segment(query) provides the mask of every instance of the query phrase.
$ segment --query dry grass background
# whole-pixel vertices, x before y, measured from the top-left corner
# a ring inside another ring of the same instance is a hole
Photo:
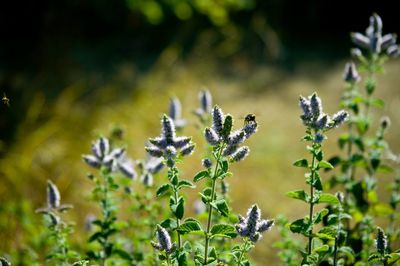
[[[300,122],[297,101],[299,94],[308,95],[315,91],[321,96],[325,109],[329,114],[337,111],[341,94],[343,90],[342,73],[344,62],[327,65],[308,63],[289,73],[266,67],[254,67],[244,64],[231,65],[232,73],[223,75],[205,61],[184,63],[175,62],[167,53],[147,74],[140,74],[131,65],[120,66],[119,74],[89,95],[86,92],[91,80],[81,80],[65,89],[55,102],[47,102],[39,92],[32,100],[27,117],[20,125],[14,142],[0,162],[0,200],[1,204],[17,199],[26,201],[28,208],[39,208],[45,200],[45,183],[48,178],[54,180],[59,187],[64,202],[75,204],[67,219],[77,221],[76,232],[73,238],[80,241],[86,238],[82,229],[85,216],[96,203],[88,202],[91,186],[85,175],[90,169],[81,162],[81,154],[90,152],[90,142],[100,134],[107,134],[115,125],[123,126],[128,153],[133,159],[145,157],[144,146],[146,139],[160,134],[159,119],[163,113],[168,111],[169,97],[175,95],[181,99],[185,119],[197,120],[190,112],[197,107],[197,93],[202,86],[208,87],[212,93],[214,102],[236,118],[236,123],[240,125],[246,113],[255,113],[260,126],[258,132],[249,142],[251,153],[248,159],[232,167],[234,176],[229,179],[234,212],[243,214],[250,205],[257,202],[263,211],[263,216],[269,219],[283,213],[290,218],[302,217],[306,212],[306,206],[286,197],[285,192],[304,186],[303,170],[291,166],[293,161],[305,155],[305,144],[300,142],[304,129]],[[386,106],[374,117],[377,123],[381,114],[389,115],[393,123],[387,137],[394,153],[400,153],[400,143],[398,136],[400,129],[400,74],[400,62],[387,64],[386,72],[378,78],[377,95],[386,101]],[[20,247],[34,229],[25,232],[17,222],[19,213],[0,213],[0,239],[14,239],[0,242],[0,249],[8,252],[11,248]],[[276,251],[272,247],[272,243],[279,238],[277,230],[265,234],[252,256],[259,265],[277,265]],[[189,180],[201,167],[200,161],[204,139],[193,123],[183,132],[192,136],[197,144],[197,151],[182,165],[184,174]],[[335,141],[339,131],[329,135],[325,144],[327,157],[338,152]],[[121,91],[118,87],[126,79],[135,80],[135,88]],[[382,176],[380,186],[384,187],[390,180],[390,176]],[[38,223],[37,227],[42,226],[37,216],[31,223]]]

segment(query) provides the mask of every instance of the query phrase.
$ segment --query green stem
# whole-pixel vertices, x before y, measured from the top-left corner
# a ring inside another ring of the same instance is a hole
[[[167,266],[171,265],[170,258],[168,252],[166,252],[166,256]]]
[[[178,242],[178,249],[180,249],[181,245],[181,235],[178,230],[177,232]],[[178,203],[178,192],[176,188],[174,186],[174,198],[176,203]],[[181,227],[180,226],[180,220],[177,216],[176,218],[177,228]]]
[[[221,144],[217,153],[216,163],[212,179],[211,198],[210,202],[208,202],[208,216],[206,232],[205,237],[205,246],[204,261],[203,265],[207,265],[208,253],[209,244],[210,240],[209,235],[211,226],[212,214],[212,208],[211,204],[214,200],[215,199],[216,179],[217,172],[218,170],[218,166],[219,166],[223,148]]]
[[[240,266],[245,252],[246,252],[248,244],[249,244],[249,240],[246,238],[244,239],[245,243],[241,246],[241,252],[239,257],[237,266]]]
[[[338,251],[337,251],[339,243],[337,242],[339,242],[340,232],[341,218],[340,220],[341,213],[341,209],[339,206],[338,221],[337,230],[337,234],[335,238],[334,249],[334,261],[333,266],[336,266],[337,264],[337,255]]]
[[[103,187],[102,204],[102,210],[104,218],[104,223],[108,223],[111,216],[110,204],[109,199],[109,185],[110,187],[108,174],[106,174],[102,172],[102,174],[104,181]],[[106,265],[107,255],[107,248],[109,244],[108,240],[108,236],[109,235],[105,234],[106,236],[101,244],[103,249],[102,252],[101,265],[104,266]],[[104,229],[102,226],[102,233],[104,233]]]
[[[312,222],[314,207],[314,185],[315,169],[315,152],[313,152],[312,162],[311,167],[310,194],[310,203],[309,216],[310,228],[308,246],[308,255],[310,255],[312,250],[312,243],[313,237],[312,235],[313,231]],[[313,148],[315,151],[315,143],[313,143]]]

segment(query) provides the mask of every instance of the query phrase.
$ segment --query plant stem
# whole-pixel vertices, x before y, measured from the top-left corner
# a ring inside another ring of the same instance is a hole
[[[178,192],[176,188],[174,186],[174,198],[176,203],[178,203]],[[180,231],[177,231],[178,243],[178,249],[180,249],[181,245],[181,236],[179,232]],[[181,227],[180,226],[180,220],[177,216],[176,218],[177,228]]]
[[[310,205],[309,216],[310,228],[308,246],[308,255],[310,255],[312,250],[312,239],[313,241],[312,230],[313,232],[312,222],[314,207],[314,185],[315,167],[315,143],[313,143],[313,150],[314,150],[312,159],[311,170],[310,190]]]
[[[241,252],[239,257],[237,266],[240,266],[241,264],[242,259],[245,252],[246,252],[249,241],[247,238],[244,239],[245,243],[241,246]]]
[[[216,163],[212,179],[211,198],[210,202],[208,204],[208,216],[206,232],[205,237],[205,248],[204,261],[203,265],[207,265],[208,253],[209,243],[210,239],[209,238],[209,234],[211,226],[212,214],[212,209],[211,203],[214,201],[216,185],[216,179],[219,163],[220,165],[220,160],[222,153],[223,147],[224,146],[220,145],[217,152]]]
[[[339,243],[338,243],[339,241],[340,233],[341,213],[342,210],[340,206],[339,208],[338,218],[337,233],[337,234],[335,238],[334,249],[334,259],[333,266],[336,266],[337,264],[337,251]]]

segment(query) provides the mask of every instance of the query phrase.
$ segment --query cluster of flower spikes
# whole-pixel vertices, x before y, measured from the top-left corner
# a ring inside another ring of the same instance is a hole
[[[204,133],[206,138],[207,142],[213,146],[217,146],[222,144],[226,146],[222,152],[222,156],[229,156],[232,162],[237,162],[242,160],[248,155],[250,151],[249,147],[245,146],[239,147],[242,143],[257,131],[258,125],[255,120],[245,121],[244,126],[240,129],[232,132],[233,120],[232,116],[228,115],[224,115],[220,107],[215,106],[212,111],[212,127],[206,128]]]
[[[157,242],[152,241],[151,244],[154,248],[160,250],[160,251],[164,251],[168,254],[172,253],[175,249],[176,247],[175,243],[172,243],[171,238],[166,229],[159,225],[157,225],[156,234]]]
[[[96,141],[92,145],[92,155],[83,155],[83,160],[90,166],[97,168],[104,167],[108,169],[109,171],[114,172],[120,171],[124,175],[129,178],[135,179],[137,175],[134,169],[133,162],[126,157],[126,153],[124,148],[117,148],[111,149],[109,140],[105,137],[101,137]]]
[[[345,110],[341,110],[336,113],[331,117],[323,112],[321,100],[315,93],[307,98],[300,96],[299,104],[304,113],[300,116],[305,126],[314,131],[314,142],[320,143],[326,138],[323,132],[330,130],[330,129],[339,127],[342,124],[348,119],[349,115]]]
[[[47,182],[47,206],[42,208],[36,209],[36,213],[39,213],[48,214],[50,218],[53,225],[57,225],[60,221],[60,218],[57,214],[72,208],[72,205],[68,204],[61,204],[60,201],[60,195],[59,191],[57,187],[54,183],[49,180]]]
[[[383,28],[382,20],[379,15],[373,14],[370,18],[370,23],[364,34],[360,33],[351,33],[351,37],[353,42],[359,47],[370,51],[371,53],[376,54],[386,53],[388,56],[395,57],[399,56],[400,52],[399,45],[396,44],[397,37],[396,34],[388,34],[382,35],[382,26]],[[361,56],[362,54],[360,50],[356,48],[351,51],[354,56]]]
[[[149,157],[146,161],[142,162],[142,161],[138,163],[138,166],[141,172],[140,179],[141,182],[146,186],[152,186],[153,184],[153,175],[159,173],[164,167],[163,159],[150,156]]]
[[[183,136],[177,137],[174,123],[172,119],[166,115],[164,115],[161,120],[162,132],[159,137],[149,139],[150,145],[145,148],[146,150],[151,156],[159,158],[162,157],[164,158],[168,167],[174,167],[176,160],[177,156],[185,156],[190,155],[194,151],[195,145],[192,141],[190,137]]]
[[[267,220],[261,219],[261,211],[257,205],[253,205],[247,212],[247,217],[245,218],[240,215],[238,217],[239,223],[235,225],[236,230],[239,235],[243,237],[247,237],[254,243],[261,239],[262,235],[260,234],[271,229],[274,224],[274,220]]]

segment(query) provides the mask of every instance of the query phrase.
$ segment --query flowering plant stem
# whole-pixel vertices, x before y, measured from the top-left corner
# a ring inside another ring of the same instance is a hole
[[[240,254],[237,262],[237,266],[241,266],[242,265],[242,261],[243,257],[253,246],[252,242],[251,242],[247,237],[243,239],[244,243],[240,246]]]
[[[207,226],[205,234],[205,246],[204,261],[204,265],[207,265],[208,253],[209,244],[210,240],[210,233],[212,217],[212,212],[213,208],[211,204],[215,199],[215,192],[216,188],[217,174],[220,163],[221,157],[222,159],[223,144],[220,144],[217,148],[215,153],[214,154],[216,161],[216,162],[212,178],[211,193],[211,198],[207,205],[208,205],[208,213]]]
[[[311,173],[310,192],[310,205],[309,216],[310,228],[308,246],[308,254],[310,255],[312,251],[313,229],[312,225],[313,223],[314,200],[314,178],[316,170],[315,161],[315,153],[313,152],[311,167]],[[317,150],[319,148],[319,144],[313,142],[312,146],[313,150]]]
[[[178,202],[179,197],[178,192],[178,188],[174,185],[173,184],[174,196],[175,202]],[[178,244],[178,250],[181,246],[181,235],[179,231],[177,232]],[[178,171],[177,168],[169,168],[169,174],[167,175],[175,175],[175,172]],[[176,218],[177,228],[181,227],[180,226],[180,220],[177,216]],[[168,256],[167,254],[167,258],[168,260]]]

